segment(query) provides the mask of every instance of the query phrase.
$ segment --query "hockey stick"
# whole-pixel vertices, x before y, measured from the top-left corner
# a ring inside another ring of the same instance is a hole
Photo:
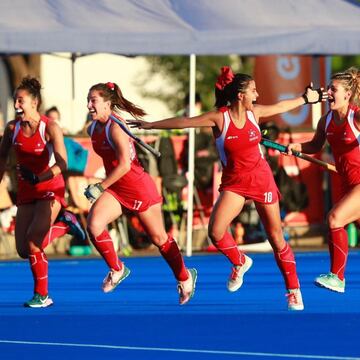
[[[111,120],[118,124],[125,133],[143,147],[155,156],[158,157],[162,156],[161,155],[161,153],[132,133],[131,132],[124,124],[122,121],[121,121],[115,116],[111,114],[110,116],[109,116]]]
[[[337,172],[336,168],[334,165],[330,164],[318,159],[302,153],[298,151],[292,150],[292,154],[297,157],[302,159],[316,164],[321,166],[330,171]],[[262,138],[261,142],[265,147],[275,149],[283,153],[287,154],[287,147],[283,145],[264,138]]]

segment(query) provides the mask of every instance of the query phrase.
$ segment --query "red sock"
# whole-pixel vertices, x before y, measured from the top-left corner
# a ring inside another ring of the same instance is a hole
[[[115,251],[112,239],[109,233],[105,229],[101,234],[96,237],[89,232],[89,236],[92,242],[97,250],[104,259],[108,266],[112,269],[119,272],[122,268],[122,264],[117,255]]]
[[[291,248],[287,242],[285,246],[280,252],[274,252],[274,255],[279,268],[284,278],[287,289],[295,289],[300,287],[298,278],[296,270],[296,264],[295,260],[294,255]]]
[[[234,239],[231,235],[230,233],[226,232],[225,233],[222,239],[216,242],[215,241],[213,242],[216,248],[228,258],[232,264],[236,266],[243,265],[245,262],[245,258],[244,253],[239,250],[236,244]]]
[[[184,281],[188,279],[188,273],[184,263],[184,259],[176,242],[170,235],[167,240],[163,245],[159,247],[159,251],[166,261],[172,270],[176,279],[179,281]]]
[[[30,265],[34,280],[34,293],[38,293],[42,296],[48,295],[48,263],[46,255],[43,251],[39,251],[30,254],[29,259]]]
[[[42,249],[45,249],[53,240],[66,234],[69,230],[69,226],[63,222],[59,221],[60,222],[57,222],[51,226],[42,243]]]
[[[330,255],[331,267],[330,271],[338,276],[340,280],[344,280],[344,276],[347,259],[348,251],[348,238],[346,230],[343,228],[337,228],[333,229],[330,229],[329,239],[328,243]]]

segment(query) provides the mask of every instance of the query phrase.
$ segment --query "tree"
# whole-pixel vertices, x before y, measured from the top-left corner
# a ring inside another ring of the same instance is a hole
[[[170,110],[176,112],[183,108],[186,101],[185,97],[187,96],[189,87],[189,56],[150,56],[146,58],[149,65],[149,69],[144,78],[140,80],[143,94],[145,96],[161,99],[168,104]],[[230,56],[197,56],[196,67],[196,90],[201,96],[204,111],[212,109],[215,103],[214,92],[214,87],[219,71],[222,66],[231,66],[235,72],[240,72],[252,73],[252,59],[235,55]],[[149,79],[153,79],[160,74],[167,79],[167,85],[162,84],[159,88],[150,90],[145,86]]]
[[[24,55],[7,55],[3,57],[6,65],[9,70],[9,73],[13,89],[15,89],[20,83],[23,78],[28,75],[34,76],[38,78],[40,77],[40,54],[26,54]]]
[[[360,55],[355,55],[357,56],[333,56],[331,60],[331,63],[332,73],[337,73],[335,72],[343,71],[346,69],[350,68],[352,66],[356,66],[354,67],[360,68]]]

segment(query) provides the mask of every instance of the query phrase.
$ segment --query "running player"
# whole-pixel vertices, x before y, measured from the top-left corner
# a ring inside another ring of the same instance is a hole
[[[311,154],[321,151],[326,139],[330,145],[335,161],[336,167],[341,179],[341,198],[332,208],[327,217],[329,232],[328,244],[330,255],[330,272],[319,276],[315,280],[316,285],[341,293],[345,292],[345,273],[348,251],[348,239],[345,227],[352,222],[359,224],[360,214],[360,205],[359,201],[360,191],[360,92],[360,71],[353,67],[345,71],[332,75],[328,90],[330,110],[320,120],[312,140],[299,144],[289,144],[288,151],[290,155],[292,149]]]
[[[88,128],[88,133],[91,137],[95,152],[102,157],[107,177],[100,183],[88,187],[85,192],[85,196],[91,201],[95,201],[88,215],[88,231],[90,238],[94,245],[106,262],[110,270],[103,282],[102,289],[106,293],[115,289],[118,284],[128,276],[130,271],[117,256],[110,235],[106,229],[107,225],[119,217],[123,212],[123,208],[137,213],[146,231],[172,270],[178,283],[179,301],[181,305],[187,303],[194,293],[197,274],[195,269],[187,269],[177,244],[173,238],[167,234],[164,227],[161,209],[162,199],[158,193],[154,182],[139,163],[132,139],[114,122],[108,117],[112,114],[125,123],[118,111],[126,112],[134,116],[140,117],[146,114],[143,110],[124,98],[120,89],[116,83],[98,83],[90,88],[88,96],[88,109],[93,122]]]
[[[220,195],[213,209],[209,223],[209,236],[216,248],[228,258],[233,267],[227,286],[228,290],[232,292],[236,291],[242,286],[244,274],[252,267],[252,259],[238,249],[233,238],[227,230],[231,222],[241,211],[247,198],[253,200],[268,236],[269,241],[274,251],[275,258],[285,280],[289,310],[303,310],[304,306],[302,299],[293,252],[284,239],[282,231],[279,207],[279,194],[270,168],[262,154],[260,148],[261,133],[258,124],[259,118],[271,116],[291,110],[308,102],[316,102],[320,100],[320,92],[308,88],[304,95],[294,99],[281,101],[276,104],[267,106],[254,104],[258,96],[255,83],[251,76],[243,74],[234,75],[230,67],[223,67],[215,88],[216,104],[216,110],[193,117],[177,117],[149,123],[141,120],[133,120],[128,122],[131,126],[146,129],[184,128],[210,126],[213,130],[219,155],[223,166],[222,181],[219,189]]]
[[[23,305],[30,307],[46,307],[54,303],[48,294],[48,261],[43,249],[56,238],[70,232],[79,237],[85,239],[85,234],[72,213],[65,211],[59,212],[65,204],[64,198],[65,186],[61,172],[66,169],[66,154],[61,130],[58,125],[39,113],[39,109],[41,105],[41,85],[36,78],[25,77],[16,89],[14,97],[14,104],[17,116],[15,120],[8,122],[0,146],[0,181],[4,175],[7,159],[12,146],[15,150],[17,161],[18,183],[16,225],[15,234],[16,246],[19,256],[29,260],[34,280],[34,297]]]

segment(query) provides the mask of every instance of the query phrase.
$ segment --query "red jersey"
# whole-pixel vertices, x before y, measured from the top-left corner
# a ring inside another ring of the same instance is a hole
[[[17,158],[17,164],[25,167],[33,172],[34,174],[39,175],[45,172],[56,163],[52,143],[46,140],[46,128],[49,120],[46,116],[41,116],[38,128],[32,136],[28,137],[24,135],[21,125],[21,120],[16,122],[13,133],[12,142]],[[18,171],[18,188],[17,201],[18,205],[44,199],[52,199],[56,198],[64,205],[65,182],[62,173],[49,180],[40,182],[34,185],[23,179]]]
[[[261,137],[261,132],[254,115],[252,111],[247,111],[245,124],[241,129],[236,127],[231,118],[228,108],[224,107],[219,109],[223,114],[223,127],[220,134],[215,139],[217,148],[222,164],[223,170],[221,183],[219,191],[229,190],[247,198],[263,203],[275,203],[279,198],[279,194],[270,168],[262,153],[260,145]]]
[[[154,182],[149,175],[145,172],[138,159],[133,141],[129,136],[129,143],[131,167],[129,171],[107,189],[121,204],[130,210],[140,211],[144,211],[149,207],[154,204],[161,202],[162,198],[158,193]],[[94,121],[89,128],[89,132],[94,150],[103,160],[106,173],[108,176],[112,170],[119,165],[113,142],[110,136],[110,129],[111,125],[118,126],[109,119],[100,132],[94,131],[98,121]]]
[[[355,185],[360,183],[360,131],[356,126],[354,120],[354,116],[356,112],[360,111],[359,107],[350,104],[346,117],[340,125],[335,123],[332,110],[329,112],[326,118],[326,123],[325,127],[326,137],[331,147],[335,160],[336,167],[345,190]]]

